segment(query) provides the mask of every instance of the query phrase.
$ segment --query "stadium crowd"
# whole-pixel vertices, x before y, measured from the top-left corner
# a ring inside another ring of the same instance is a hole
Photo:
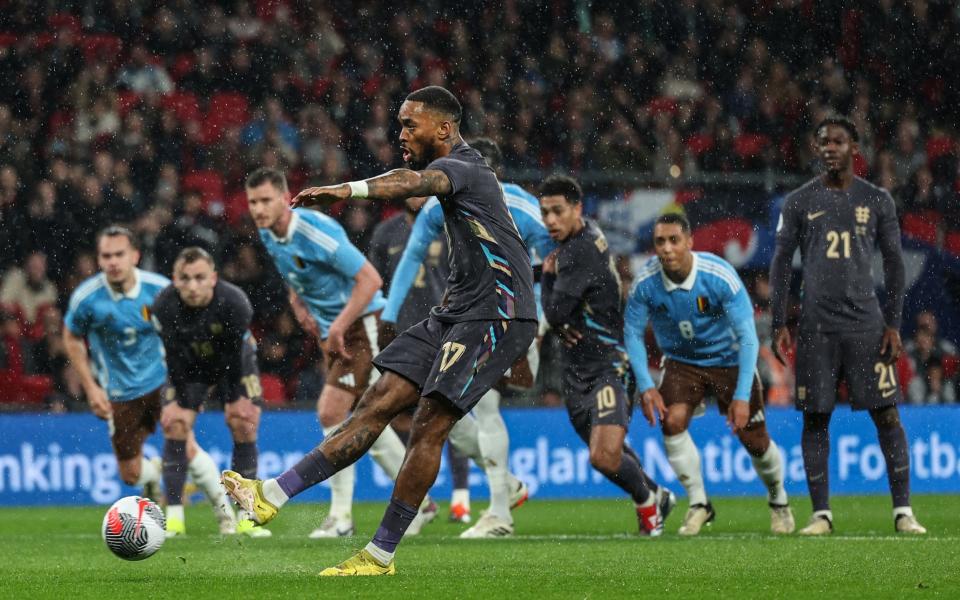
[[[97,270],[92,246],[96,230],[112,222],[129,223],[141,238],[142,268],[168,274],[174,257],[186,245],[202,245],[217,257],[224,277],[242,287],[253,301],[267,398],[311,405],[322,380],[317,343],[299,329],[289,310],[282,282],[262,250],[247,214],[242,178],[259,165],[286,170],[293,189],[381,172],[399,164],[394,113],[405,93],[421,85],[444,84],[464,100],[464,134],[489,136],[501,142],[509,172],[649,173],[664,185],[683,185],[677,174],[753,172],[811,174],[817,167],[811,144],[811,126],[833,110],[851,115],[862,137],[856,172],[894,192],[905,233],[960,257],[959,81],[949,75],[960,70],[960,11],[953,2],[880,0],[863,8],[839,1],[642,0],[635,2],[503,1],[478,3],[270,0],[218,1],[72,0],[40,3],[0,2],[0,256],[0,387],[6,400],[61,409],[83,407],[61,342],[62,308],[74,287]],[[956,402],[956,348],[940,338],[932,313],[922,313],[909,348],[909,402]],[[359,201],[338,207],[338,216],[356,245],[365,251],[374,225],[398,207],[374,207]],[[789,401],[789,372],[766,374],[773,403]],[[761,276],[753,285],[762,341],[768,286]]]

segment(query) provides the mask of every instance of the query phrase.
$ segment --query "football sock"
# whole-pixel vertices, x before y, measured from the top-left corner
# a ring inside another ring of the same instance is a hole
[[[290,469],[276,478],[276,482],[288,499],[311,487],[335,474],[336,470],[317,447],[312,450]]]
[[[280,478],[264,480],[262,484],[262,494],[267,501],[279,509],[289,500],[290,496],[284,490],[280,483]]]
[[[751,456],[755,470],[767,488],[768,501],[772,504],[783,505],[788,504],[788,497],[784,488],[782,458],[779,449],[771,439],[767,450],[759,457]]]
[[[909,447],[906,439],[905,432],[900,422],[897,418],[892,425],[878,427],[878,440],[886,462],[888,479],[894,507],[905,507],[910,505],[910,493],[909,489],[910,469]]]
[[[828,465],[830,449],[829,430],[830,414],[804,413],[803,418],[803,427],[801,439],[802,454],[808,487],[814,511],[829,511],[829,476]]]
[[[893,509],[893,515],[895,521],[900,515],[913,516],[913,512],[911,506],[898,506]]]
[[[417,514],[417,509],[408,505],[397,499],[393,498],[387,508],[380,525],[373,539],[366,548],[381,564],[386,565],[392,560],[395,551],[405,532]]]
[[[650,477],[648,473],[644,470],[642,470],[642,476],[647,486],[650,491],[656,493],[660,487],[658,483]],[[633,449],[633,448],[626,444],[623,445],[623,454],[632,456],[635,461],[642,467],[642,462],[639,457]]]
[[[352,512],[352,503],[356,478],[354,465],[350,465],[329,477],[331,493],[330,515],[339,519],[350,519]],[[333,426],[323,428],[324,438],[329,437],[343,423],[339,423]]]
[[[257,442],[238,442],[234,442],[231,464],[231,468],[242,476],[249,479],[255,479],[257,475],[258,457],[258,453]]]
[[[187,474],[186,440],[180,440],[166,439],[164,443],[163,458],[163,479],[166,492],[167,505],[182,505],[182,496]]]
[[[478,430],[478,440],[490,489],[490,498],[489,513],[512,523],[509,505],[509,474],[508,470],[509,450],[509,435],[499,410],[500,394],[495,390],[490,389],[481,399],[473,410],[477,420]]]
[[[218,467],[208,453],[198,447],[194,457],[188,464],[188,473],[195,483],[204,493],[213,507],[219,518],[230,519],[234,518],[230,503],[220,482],[220,473]]]
[[[166,508],[166,517],[168,521],[173,520],[177,520],[184,523],[184,507],[180,504],[169,504]]]
[[[370,448],[369,453],[371,457],[383,470],[390,479],[395,481],[398,475],[405,456],[406,447],[392,427],[388,425],[374,442]]]
[[[465,488],[454,488],[451,499],[451,505],[455,505],[460,504],[469,510],[470,504],[470,496],[469,489]]]
[[[639,463],[632,454],[623,453],[618,471],[609,479],[630,495],[634,502],[638,505],[649,505],[654,497],[647,485],[643,475],[643,471]]]
[[[452,486],[455,491],[460,490],[466,491],[469,486],[469,458],[458,451],[452,444],[447,444],[447,451],[451,474],[452,482]]]
[[[479,428],[474,414],[467,414],[456,423],[449,433],[448,440],[457,451],[473,460],[477,465],[482,466],[483,462],[479,444]]]
[[[699,452],[687,430],[679,434],[671,436],[664,435],[664,442],[667,452],[669,462],[687,493],[690,504],[707,504],[707,499],[701,469],[701,460]]]
[[[142,456],[141,463],[141,470],[140,475],[137,481],[134,485],[137,487],[142,487],[150,483],[160,482],[161,474],[153,462]]]

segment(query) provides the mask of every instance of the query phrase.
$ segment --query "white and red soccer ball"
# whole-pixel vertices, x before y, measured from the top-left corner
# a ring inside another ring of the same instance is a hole
[[[137,496],[129,496],[120,499],[113,504],[107,512],[102,522],[102,536],[108,548],[117,556],[125,560],[136,561],[146,559],[158,551],[165,541],[165,520],[162,510],[150,499]]]

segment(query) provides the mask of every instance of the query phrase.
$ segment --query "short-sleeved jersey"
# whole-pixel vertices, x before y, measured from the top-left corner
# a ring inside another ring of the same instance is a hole
[[[439,201],[431,196],[420,210],[415,220],[410,238],[392,279],[386,307],[382,316],[385,321],[399,321],[396,315],[405,304],[406,297],[427,255],[427,250],[434,239],[441,235],[444,225],[444,213]],[[542,220],[537,199],[515,184],[504,183],[502,187],[508,210],[529,253],[531,263],[539,262],[556,247]]]
[[[462,142],[454,146],[448,155],[435,160],[427,166],[427,170],[439,170],[447,176],[453,191],[440,199],[449,248],[450,275],[448,280],[446,305],[432,309],[436,318],[445,322],[484,320],[537,319],[533,287],[533,278],[529,255],[506,205],[503,192],[494,172],[478,152]]]
[[[421,235],[414,242],[417,246],[413,253],[423,258],[417,265],[411,279],[406,281],[408,292],[402,302],[399,312],[391,321],[396,323],[399,330],[405,330],[426,317],[433,306],[440,303],[449,273],[445,236],[435,234],[431,240]],[[377,225],[372,236],[368,258],[384,279],[384,287],[387,297],[387,306],[384,310],[384,315],[390,309],[390,293],[397,279],[396,274],[411,235],[411,226],[405,213],[401,213]],[[438,208],[440,203],[433,199]]]
[[[326,338],[330,324],[334,321],[349,300],[355,284],[354,277],[367,260],[349,240],[342,226],[329,216],[313,210],[298,208],[294,210],[286,235],[280,239],[269,229],[260,229],[261,239],[282,277],[303,301],[318,324],[322,337]],[[364,313],[381,310],[386,302],[378,289]]]
[[[572,348],[565,348],[565,354],[574,369],[592,371],[608,369],[613,366],[626,372],[625,349],[622,343],[623,315],[621,281],[603,233],[594,222],[587,220],[583,228],[560,243],[556,259],[556,273],[544,273],[541,279],[543,311],[552,328],[572,327],[582,334],[582,339]]]
[[[627,301],[624,338],[639,390],[644,391],[654,387],[648,368],[644,337],[647,323],[651,321],[657,344],[668,359],[703,367],[740,367],[734,399],[749,399],[759,348],[752,303],[741,280],[733,267],[723,259],[706,252],[694,252],[691,272],[683,282],[675,283],[665,276],[659,258],[651,258],[637,274],[634,285]]]
[[[64,324],[76,336],[86,338],[89,346],[92,371],[111,401],[129,401],[140,397],[160,387],[166,379],[167,373],[162,345],[151,321],[151,307],[156,296],[171,282],[161,275],[137,269],[135,273],[136,283],[127,293],[118,293],[111,288],[103,274],[97,274],[81,283],[71,296]]]
[[[785,323],[787,296],[794,250],[799,246],[802,259],[802,311],[804,326],[825,332],[877,329],[885,324],[899,328],[903,301],[903,261],[901,253],[899,225],[894,201],[887,191],[857,177],[846,190],[829,188],[817,177],[788,195],[784,202],[777,229],[777,250],[771,269],[773,325],[777,328]],[[873,251],[878,245],[884,257],[885,270],[891,267],[894,281],[886,281],[887,299],[881,312],[872,266]]]
[[[185,304],[174,286],[170,285],[157,296],[152,309],[154,324],[163,342],[165,348],[170,379],[175,387],[181,388],[190,383],[216,384],[226,377],[241,378],[241,358],[242,342],[248,334],[253,314],[252,305],[244,292],[236,286],[223,280],[218,280],[210,303],[203,307],[191,307]]]

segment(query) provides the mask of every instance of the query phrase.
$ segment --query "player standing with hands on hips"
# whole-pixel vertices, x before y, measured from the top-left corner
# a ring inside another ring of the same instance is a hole
[[[853,410],[868,410],[878,432],[878,439],[886,464],[893,505],[894,528],[897,532],[919,534],[927,533],[914,517],[909,500],[910,452],[897,407],[902,397],[895,375],[895,364],[903,348],[900,333],[905,277],[899,227],[894,201],[887,191],[853,175],[853,157],[859,152],[857,127],[846,117],[831,117],[818,124],[815,144],[827,171],[786,196],[777,229],[776,248],[771,268],[773,339],[773,351],[782,362],[791,342],[786,315],[794,252],[799,247],[802,259],[802,308],[797,344],[795,407],[803,412],[802,450],[806,475],[814,512],[808,525],[799,532],[806,535],[821,535],[833,532],[833,516],[829,506],[829,423],[835,403],[840,374],[845,376]],[[877,295],[871,265],[874,248],[878,246],[883,259],[885,298],[882,309]]]

